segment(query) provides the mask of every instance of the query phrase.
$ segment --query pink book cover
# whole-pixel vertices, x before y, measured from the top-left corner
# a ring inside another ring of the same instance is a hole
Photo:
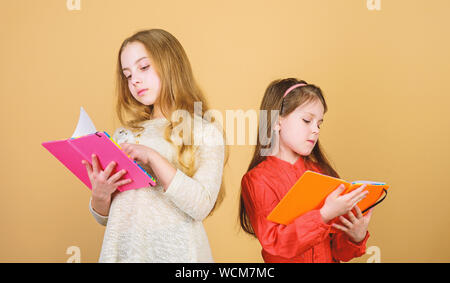
[[[87,173],[86,167],[80,161],[85,160],[91,164],[92,154],[96,155],[103,170],[110,162],[115,161],[116,165],[111,175],[125,168],[127,173],[121,179],[132,179],[131,183],[118,187],[118,191],[123,191],[141,188],[156,185],[156,180],[149,174],[123,151],[119,147],[110,137],[106,132],[96,132],[88,134],[85,133],[95,129],[87,114],[81,109],[80,119],[76,130],[73,136],[82,135],[79,137],[73,137],[68,139],[44,142],[41,144],[45,148],[63,164],[68,169],[75,175],[90,189],[93,189]],[[86,128],[79,130],[85,126],[90,122],[91,126],[86,132]],[[88,122],[84,121],[84,126],[82,116],[88,120]]]

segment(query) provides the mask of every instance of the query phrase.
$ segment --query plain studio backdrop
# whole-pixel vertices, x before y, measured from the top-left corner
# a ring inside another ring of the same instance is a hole
[[[142,29],[161,28],[173,34],[185,48],[197,79],[212,108],[224,113],[228,110],[257,111],[265,89],[273,79],[296,77],[321,86],[329,106],[321,132],[321,141],[330,160],[345,181],[370,180],[387,182],[391,187],[386,201],[375,209],[369,228],[371,236],[367,244],[381,262],[450,262],[450,211],[449,207],[450,131],[450,39],[448,35],[450,0],[381,0],[379,7],[364,0],[335,1],[329,0],[262,1],[158,0],[82,0],[68,6],[66,0],[2,0],[0,12],[2,43],[0,47],[1,139],[0,262],[73,262],[75,256],[83,262],[97,262],[105,228],[97,224],[88,209],[90,191],[60,163],[41,146],[42,141],[70,138],[76,125],[81,105],[88,112],[98,129],[112,133],[119,125],[115,112],[115,72],[118,49],[125,38]],[[213,215],[204,221],[215,262],[262,262],[259,242],[240,231],[238,220],[240,181],[248,166],[253,148],[249,143],[236,145],[229,145],[229,159],[225,169],[226,199]],[[374,254],[367,254],[351,262],[367,262]]]

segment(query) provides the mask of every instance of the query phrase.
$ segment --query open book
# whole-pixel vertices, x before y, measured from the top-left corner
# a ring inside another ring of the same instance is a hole
[[[332,191],[336,190],[339,185],[344,184],[346,188],[342,194],[348,193],[358,188],[364,184],[368,184],[365,189],[370,193],[357,204],[363,214],[367,213],[369,209],[380,203],[386,197],[389,186],[384,183],[368,181],[357,181],[350,183],[340,179],[318,173],[311,171],[306,171],[293,186],[267,217],[268,220],[281,224],[287,225],[305,213],[315,209],[320,209],[323,205],[327,197]],[[383,194],[384,192],[384,197],[380,199]]]
[[[81,106],[79,121],[76,129],[71,138],[62,140],[43,142],[42,145],[64,165],[68,169],[75,175],[90,189],[92,188],[86,168],[81,162],[85,160],[91,164],[92,154],[96,155],[103,170],[110,162],[115,161],[116,165],[111,175],[125,168],[127,173],[122,176],[123,179],[131,179],[131,182],[122,186],[118,187],[118,191],[123,191],[141,188],[156,185],[156,180],[124,152],[106,132],[98,132],[95,127],[92,121]]]

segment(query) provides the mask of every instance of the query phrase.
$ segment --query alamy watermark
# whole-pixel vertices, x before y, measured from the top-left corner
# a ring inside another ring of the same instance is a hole
[[[367,9],[371,11],[375,11],[373,10],[380,11],[381,9],[381,0],[367,0],[366,5],[367,5]]]
[[[81,251],[79,247],[77,246],[69,246],[66,250],[66,254],[69,255],[71,255],[67,260],[66,262],[69,263],[80,263],[81,261]]]
[[[371,255],[366,261],[366,263],[381,263],[381,251],[379,247],[377,246],[371,246],[366,249],[366,255]],[[66,254],[71,256],[67,259],[66,263],[80,263],[81,261],[81,251],[79,247],[77,246],[69,246],[66,250]],[[269,278],[274,276],[271,276],[269,273]],[[177,276],[175,277],[179,277],[181,276]]]
[[[278,135],[273,129],[273,125],[279,119],[279,110],[261,110],[257,111],[253,109],[245,111],[241,109],[235,110],[225,110],[225,118],[219,110],[208,110],[202,115],[202,102],[194,102],[194,116],[186,110],[174,110],[171,116],[171,120],[174,125],[171,136],[173,142],[177,145],[225,145],[256,145],[259,135],[259,143],[264,147],[269,147],[261,149],[261,155],[266,156],[272,154],[276,154],[276,147],[278,140]],[[214,124],[219,130],[224,130],[226,138],[224,142],[221,135],[213,135],[210,130],[204,129],[204,122],[208,122]],[[258,126],[258,111],[260,115]],[[268,134],[268,128],[272,130]]]
[[[366,263],[381,263],[381,251],[379,247],[377,246],[371,246],[366,249],[366,254],[372,255],[367,259]]]
[[[81,0],[67,0],[66,2],[66,6],[69,11],[70,11],[79,10],[77,11],[81,10]]]

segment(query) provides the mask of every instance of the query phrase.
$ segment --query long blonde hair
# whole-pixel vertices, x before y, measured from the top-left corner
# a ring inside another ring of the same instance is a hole
[[[164,138],[177,149],[177,167],[187,175],[192,177],[197,169],[195,165],[195,154],[199,147],[192,142],[188,143],[176,144],[171,138],[171,133],[176,126],[187,121],[182,121],[174,122],[171,120],[172,114],[175,110],[187,110],[193,119],[194,117],[194,102],[201,102],[201,113],[202,117],[209,108],[203,93],[194,78],[191,66],[188,58],[181,44],[173,35],[166,31],[161,29],[141,30],[128,38],[124,40],[118,53],[117,62],[117,90],[118,94],[117,99],[116,109],[119,120],[126,127],[135,132],[142,131],[144,128],[138,124],[142,122],[153,118],[154,105],[146,106],[134,99],[129,90],[127,79],[123,73],[121,63],[121,54],[124,49],[129,43],[138,42],[142,43],[145,47],[161,82],[160,95],[155,103],[160,106],[162,114],[170,122],[165,129]],[[222,183],[214,209],[223,201],[225,191]],[[181,138],[188,133],[193,138],[192,133],[180,132]],[[200,114],[197,108],[196,114]],[[131,118],[126,118],[128,114]]]

